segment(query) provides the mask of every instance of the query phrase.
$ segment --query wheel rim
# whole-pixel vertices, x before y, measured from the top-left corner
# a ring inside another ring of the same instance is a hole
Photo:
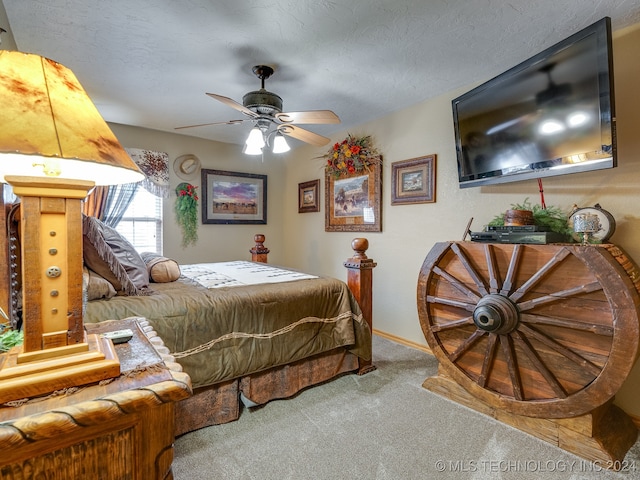
[[[447,242],[436,245],[424,261],[418,284],[418,307],[421,326],[426,339],[445,372],[477,398],[513,413],[536,417],[561,418],[583,414],[605,403],[616,393],[633,366],[638,352],[638,291],[619,259],[604,247],[549,245],[534,246]],[[625,258],[635,275],[637,266]]]

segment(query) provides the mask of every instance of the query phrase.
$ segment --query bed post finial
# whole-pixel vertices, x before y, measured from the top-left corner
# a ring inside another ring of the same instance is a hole
[[[368,258],[365,253],[369,246],[369,241],[365,238],[354,238],[351,244],[353,250],[354,250],[355,254],[353,258],[366,259]]]
[[[355,238],[351,244],[355,255],[344,262],[344,266],[348,269],[347,284],[359,305],[365,320],[372,332],[372,278],[373,270],[378,264],[368,257],[365,253],[369,246],[369,241],[365,238]],[[359,359],[359,369],[358,374],[361,375],[376,369],[371,360],[367,361]]]
[[[264,246],[265,236],[264,234],[257,234],[254,236],[255,246],[249,251],[252,255],[252,261],[262,263],[268,263],[267,257],[270,250]]]

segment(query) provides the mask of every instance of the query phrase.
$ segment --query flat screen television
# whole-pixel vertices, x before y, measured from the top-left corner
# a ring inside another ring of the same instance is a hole
[[[616,146],[611,32],[611,23],[608,16],[457,98],[452,101],[459,180],[460,188],[530,179],[616,167]]]

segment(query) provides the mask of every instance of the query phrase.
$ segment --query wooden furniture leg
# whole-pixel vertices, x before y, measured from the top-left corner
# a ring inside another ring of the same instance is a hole
[[[373,269],[378,265],[371,259],[365,253],[369,246],[367,238],[357,238],[352,241],[352,247],[354,251],[354,256],[348,259],[344,264],[348,271],[347,284],[357,301],[362,311],[364,318],[372,332],[372,289]],[[376,369],[371,360],[367,361],[360,359],[360,367],[357,375],[362,375],[367,373]]]

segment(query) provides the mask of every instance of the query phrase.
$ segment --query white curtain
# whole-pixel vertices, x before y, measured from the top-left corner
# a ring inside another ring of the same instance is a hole
[[[107,225],[115,228],[122,218],[129,205],[134,197],[138,187],[142,182],[133,183],[109,186],[109,189],[102,217],[102,221]]]

